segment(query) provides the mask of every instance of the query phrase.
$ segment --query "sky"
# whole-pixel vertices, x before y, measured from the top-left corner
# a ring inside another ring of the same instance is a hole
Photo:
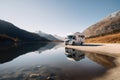
[[[120,0],[0,0],[0,19],[3,20],[13,23],[13,24],[22,29],[32,32],[42,31],[46,33],[53,34],[53,35],[56,34],[62,36],[63,36],[67,34],[77,32],[81,32],[85,30],[85,29],[99,21],[110,14],[119,10],[120,10]]]

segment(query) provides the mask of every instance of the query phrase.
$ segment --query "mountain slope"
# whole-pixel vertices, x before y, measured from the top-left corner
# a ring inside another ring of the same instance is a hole
[[[3,37],[4,38],[7,38],[3,36],[8,36],[9,40],[10,38],[13,39],[13,42],[15,38],[18,42],[20,42],[25,41],[23,42],[34,41],[45,41],[43,42],[48,41],[50,41],[46,39],[42,37],[41,37],[38,35],[34,33],[29,32],[16,27],[16,26],[8,22],[1,20],[0,21],[0,36],[1,34],[0,38],[0,42]],[[1,37],[2,35],[2,38]]]
[[[66,38],[56,35],[54,35],[54,37],[62,41],[66,40],[64,39]]]
[[[85,42],[90,43],[120,43],[120,33],[115,33],[117,34],[111,34],[103,36],[93,38],[89,38],[85,40]]]
[[[51,41],[61,41],[61,40],[50,34],[45,33],[41,31],[40,32],[39,30],[37,34]]]
[[[84,33],[86,37],[92,37],[101,36],[109,34],[110,34],[114,33],[112,34],[120,32],[120,11],[116,11],[118,12],[115,12],[111,14],[102,20],[91,26],[82,32]]]

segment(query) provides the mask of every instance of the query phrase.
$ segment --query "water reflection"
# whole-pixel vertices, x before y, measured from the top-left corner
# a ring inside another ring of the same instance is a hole
[[[73,60],[78,61],[85,58],[86,55],[90,60],[91,60],[107,68],[111,68],[116,66],[114,61],[115,59],[115,57],[110,56],[96,53],[84,52],[82,51],[69,48],[65,48],[65,52],[67,53],[65,53],[68,58],[72,58],[69,60]]]
[[[94,53],[86,53],[86,56],[90,59],[99,64],[107,68],[112,68],[116,66],[115,62],[114,62],[116,58],[111,56],[105,55]]]
[[[67,59],[72,60],[78,61],[85,58],[85,55],[83,51],[79,51],[74,49],[66,48],[65,49],[65,53],[66,51],[65,55],[69,58]]]
[[[27,43],[25,44],[19,44],[6,46],[4,45],[5,46],[0,46],[0,63],[4,63],[10,61],[19,56],[30,52],[37,51],[40,53],[43,51],[48,50],[46,49],[51,49],[57,45],[56,43]]]
[[[36,67],[32,67],[25,69],[27,68],[22,68],[18,70],[15,72],[9,72],[6,74],[1,74],[0,76],[0,80],[67,80],[67,78],[65,74],[65,72],[64,74],[61,68],[52,67],[48,65],[41,65],[43,66]]]
[[[44,46],[39,48],[37,51],[40,53],[43,51],[48,50],[49,48],[49,50],[59,45],[61,43],[46,43],[48,44]]]
[[[103,55],[95,53],[90,53],[68,48],[65,48],[57,43],[33,43],[29,44],[25,44],[3,47],[0,48],[0,62],[5,64],[0,64],[0,80],[92,80],[97,77],[99,77],[105,74],[108,69],[113,68],[116,66],[114,62],[115,58],[111,56]],[[11,62],[8,62],[9,61]]]

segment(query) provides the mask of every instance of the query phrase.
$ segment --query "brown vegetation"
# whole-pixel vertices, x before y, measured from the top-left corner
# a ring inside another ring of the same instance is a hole
[[[85,40],[87,41],[84,42],[91,43],[120,43],[120,33],[115,33],[117,34],[111,34],[97,37],[93,38],[89,38]]]
[[[0,34],[0,41],[11,40],[9,41],[17,42],[18,40],[18,38],[14,38],[9,36],[5,34]]]

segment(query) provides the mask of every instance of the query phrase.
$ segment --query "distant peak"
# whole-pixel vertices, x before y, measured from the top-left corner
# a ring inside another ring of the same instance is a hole
[[[107,19],[108,17],[112,18],[113,17],[120,16],[120,10],[117,11],[112,13],[108,16],[107,15]]]

